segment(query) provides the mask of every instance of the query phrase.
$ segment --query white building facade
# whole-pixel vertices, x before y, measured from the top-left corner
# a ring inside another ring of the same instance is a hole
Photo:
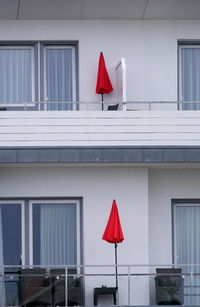
[[[83,273],[113,272],[114,268],[86,267],[114,264],[114,247],[101,239],[113,199],[117,201],[125,240],[118,247],[118,257],[119,271],[127,274],[119,276],[119,305],[144,305],[155,304],[154,276],[147,275],[155,270],[155,266],[190,265],[182,270],[188,274],[199,273],[199,267],[189,266],[200,264],[199,249],[200,229],[198,219],[200,215],[200,194],[199,190],[200,174],[200,105],[200,23],[198,13],[199,4],[195,1],[185,1],[180,9],[180,0],[166,6],[162,1],[144,1],[128,1],[121,7],[113,1],[104,2],[105,7],[100,12],[96,0],[94,7],[89,1],[65,2],[61,0],[57,8],[54,1],[37,3],[21,1],[11,4],[2,1],[2,14],[0,22],[0,190],[1,223],[0,230],[0,265],[60,265],[86,265]],[[104,111],[101,110],[101,96],[95,93],[98,59],[100,51],[103,51],[114,92],[104,96]],[[93,305],[93,288],[103,285],[114,286],[116,276],[85,276],[84,291],[84,305]],[[126,61],[126,81],[123,85],[126,92],[126,102],[119,99],[116,67],[122,57]],[[185,288],[185,303],[198,306],[200,299],[194,289],[191,295]],[[118,111],[107,111],[107,104],[120,104]],[[131,265],[130,294],[127,286],[128,272],[127,265]],[[194,280],[193,284],[198,288],[198,282]],[[141,273],[148,273],[143,278]]]

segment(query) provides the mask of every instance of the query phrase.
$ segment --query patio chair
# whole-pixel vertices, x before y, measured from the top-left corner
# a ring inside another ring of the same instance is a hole
[[[108,108],[108,110],[118,110],[119,106],[119,103],[114,105],[109,105]]]
[[[156,270],[157,276],[155,277],[156,291],[156,304],[159,305],[182,305],[184,302],[184,295],[183,293],[184,281],[181,268],[157,268]]]
[[[49,281],[46,277],[46,270],[41,268],[36,268],[38,269],[33,268],[35,269],[22,269],[18,272],[19,274],[19,287],[18,291],[19,305],[23,307],[28,306],[26,307],[35,306],[52,306],[52,297],[50,285]]]

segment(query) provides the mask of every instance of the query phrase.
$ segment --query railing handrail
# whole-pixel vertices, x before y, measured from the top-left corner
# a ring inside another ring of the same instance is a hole
[[[191,103],[196,104],[200,103],[200,99],[199,101],[195,100],[196,101],[190,100],[186,101],[182,100],[131,100],[125,101],[125,102],[120,100],[110,101],[94,101],[92,100],[88,101],[76,100],[74,101],[25,101],[21,102],[17,101],[7,102],[0,102],[0,106],[8,106],[6,105],[13,106],[17,106],[17,105],[21,106],[25,105],[44,104],[57,104],[55,103],[62,104],[98,104],[113,105],[117,103],[124,104],[132,104],[136,103],[143,104],[143,103],[147,104],[152,103],[150,104],[159,103],[169,103],[178,104],[176,103],[184,104]]]
[[[38,268],[42,267],[49,268],[66,268],[64,267],[71,268],[92,268],[92,267],[96,268],[100,268],[104,267],[109,268],[107,267],[114,268],[117,266],[119,268],[130,267],[134,267],[139,268],[137,267],[145,268],[143,267],[156,268],[168,268],[187,267],[200,267],[200,263],[198,264],[178,264],[172,263],[170,264],[116,264],[88,264],[64,265],[18,265],[0,265],[0,268],[22,268],[20,267],[27,268]]]
[[[0,102],[0,111],[17,111],[21,110],[36,111],[93,111],[108,111],[109,106],[116,106],[115,111],[149,111],[156,110],[152,108],[155,107],[157,112],[161,110],[158,106],[162,107],[167,106],[167,109],[164,109],[164,111],[171,111],[170,107],[174,111],[191,110],[200,109],[200,101],[185,101],[181,100],[173,101],[168,100],[148,101],[141,101],[133,100],[124,102],[119,100],[113,101],[56,101],[52,101],[18,102]],[[66,106],[70,106],[67,110]],[[93,107],[98,108],[93,110]],[[190,106],[197,106],[193,108]]]

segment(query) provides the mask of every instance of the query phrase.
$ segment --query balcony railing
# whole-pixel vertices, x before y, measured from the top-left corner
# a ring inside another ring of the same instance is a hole
[[[118,272],[116,276],[114,265],[59,266],[30,266],[1,266],[0,271],[0,306],[73,306],[77,305],[84,306],[91,306],[98,303],[106,305],[113,304],[113,299],[116,293],[116,305],[147,306],[159,304],[160,305],[200,305],[200,265],[180,265],[179,266],[169,265],[117,265]],[[116,278],[118,279],[118,289],[116,289]]]
[[[168,111],[181,110],[200,110],[200,101],[140,101],[114,102],[80,101],[71,102],[67,101],[63,102],[48,101],[43,102],[9,102],[3,103],[5,102],[0,102],[0,111],[14,111],[12,110],[20,111],[24,110],[33,111],[62,111],[67,110],[80,111],[78,110],[85,111],[105,111],[109,110],[109,107],[113,108],[117,110],[130,111],[142,111],[149,110],[147,111],[159,110],[163,111],[164,110]]]

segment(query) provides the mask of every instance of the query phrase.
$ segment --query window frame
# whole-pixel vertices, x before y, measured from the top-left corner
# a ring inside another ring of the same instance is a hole
[[[55,204],[56,202],[65,204],[70,203],[68,204],[75,203],[76,205],[76,240],[77,260],[77,265],[80,265],[81,263],[81,223],[80,204],[80,200],[76,199],[61,199],[57,198],[59,199],[52,199],[46,200],[48,199],[43,199],[29,200],[29,248],[29,264],[33,266],[33,205],[42,204],[40,203],[52,204],[50,203]]]
[[[39,74],[42,76],[43,76],[43,87],[44,93],[43,97],[44,102],[48,102],[47,91],[47,77],[46,70],[47,72],[46,63],[46,50],[59,49],[64,49],[71,50],[72,52],[72,101],[76,101],[76,70],[75,51],[75,47],[74,45],[54,44],[42,44],[41,51],[43,54],[42,59],[41,59],[43,62],[43,70],[41,66],[40,68],[42,72],[42,70],[44,71]]]
[[[182,78],[182,72],[181,57],[181,53],[183,48],[200,49],[200,41],[178,41],[178,101],[183,102],[187,102],[187,100],[184,100],[182,93],[183,93]],[[182,104],[180,105],[181,109],[183,109],[183,105]],[[191,106],[193,105],[192,103]],[[195,108],[194,109],[195,111]]]
[[[177,254],[176,237],[176,208],[182,206],[188,207],[189,206],[196,206],[200,207],[200,199],[173,199],[172,202],[172,263],[177,264]]]
[[[50,198],[47,197],[43,198],[24,198],[20,199],[12,198],[13,199],[7,198],[0,198],[0,204],[12,205],[13,206],[17,204],[21,205],[21,257],[22,265],[26,265],[33,266],[33,221],[32,219],[33,215],[32,208],[32,204],[39,203],[52,203],[52,204],[56,202],[68,204],[66,203],[76,203],[76,232],[77,240],[76,244],[77,256],[77,266],[81,265],[83,262],[83,233],[82,229],[83,225],[82,200],[78,197],[70,197],[72,198],[64,197],[60,198],[58,197],[54,198],[54,197]],[[26,230],[28,233],[27,235]]]
[[[24,49],[31,50],[31,95],[32,97],[31,102],[35,102],[36,100],[36,88],[37,88],[35,80],[35,74],[36,76],[35,67],[36,60],[35,57],[35,49],[34,45],[28,44],[23,44],[17,45],[19,44],[13,45],[3,45],[5,44],[1,45],[0,43],[0,50],[7,50],[5,49],[12,50],[20,50]]]
[[[57,47],[69,49],[69,47],[72,51],[72,87],[73,85],[72,92],[72,101],[75,102],[79,100],[79,95],[78,86],[79,82],[78,75],[78,41],[53,41],[16,41],[10,42],[4,41],[0,41],[0,49],[4,48],[13,49],[21,49],[25,48],[32,49],[32,61],[31,65],[33,69],[32,74],[32,98],[33,102],[45,102],[44,76],[44,62],[45,64],[44,55],[44,49],[47,48],[57,48]],[[76,107],[73,103],[73,109],[76,109]]]

